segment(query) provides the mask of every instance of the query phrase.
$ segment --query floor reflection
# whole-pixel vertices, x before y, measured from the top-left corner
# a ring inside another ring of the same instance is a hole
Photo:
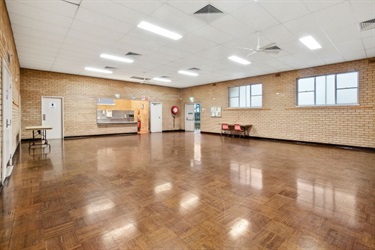
[[[231,180],[240,184],[245,185],[249,185],[254,188],[257,189],[262,189],[263,187],[263,173],[261,169],[253,168],[248,164],[241,164],[237,162],[231,162],[230,166],[231,174]]]
[[[188,194],[183,194],[180,202],[180,206],[179,211],[183,214],[193,210],[195,208],[199,205],[199,196],[193,194],[187,193]]]
[[[354,195],[337,190],[334,186],[330,183],[319,181],[309,182],[305,180],[301,179],[297,179],[297,193],[298,191],[297,203],[305,206],[309,206],[312,208],[319,208],[324,215],[334,216],[336,212],[344,212],[346,217],[347,216],[354,220],[350,222],[354,227],[356,224],[356,214],[355,210],[356,204],[356,199]]]
[[[231,237],[234,239],[236,239],[242,235],[248,228],[250,224],[248,220],[240,218],[237,218],[237,219],[231,228],[230,233]]]

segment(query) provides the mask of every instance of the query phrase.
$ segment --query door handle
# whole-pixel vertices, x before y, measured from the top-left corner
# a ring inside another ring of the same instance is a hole
[[[46,120],[46,116],[47,115],[43,114],[43,118],[42,118],[44,122]]]
[[[11,124],[11,119],[6,119],[6,128],[8,128]]]

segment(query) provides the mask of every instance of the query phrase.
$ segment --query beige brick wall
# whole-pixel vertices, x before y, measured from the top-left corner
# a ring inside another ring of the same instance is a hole
[[[13,82],[12,85],[12,95],[13,99],[12,114],[12,130],[13,134],[12,139],[12,146],[13,144],[12,152],[16,151],[20,138],[20,81],[19,77],[20,73],[20,69],[17,52],[10,23],[9,18],[4,0],[0,0],[0,87],[1,85],[0,92],[0,138],[1,148],[3,139],[2,136],[2,65],[4,61],[9,69],[11,73]],[[8,61],[8,53],[10,56],[10,61]]]
[[[163,130],[176,130],[180,129],[180,121],[176,120],[175,128],[173,125],[173,120],[169,109],[174,105],[180,105],[180,89],[157,86],[135,83],[105,79],[58,73],[25,69],[21,69],[22,120],[22,139],[31,138],[31,133],[24,130],[26,126],[38,125],[41,124],[41,100],[42,96],[59,96],[64,98],[64,136],[71,136],[93,135],[102,134],[127,133],[137,131],[135,125],[118,125],[98,126],[96,123],[96,97],[110,97],[114,98],[114,94],[120,94],[122,99],[126,99],[131,100],[133,96],[138,100],[145,96],[147,96],[151,102],[162,102],[163,110]]]
[[[219,133],[221,122],[231,123],[254,124],[250,135],[260,137],[304,141],[375,148],[375,63],[368,64],[369,60],[359,60],[350,62],[323,66],[306,69],[284,72],[278,77],[274,74],[265,75],[188,88],[182,91],[183,103],[189,102],[189,97],[195,97],[195,102],[199,102],[204,110],[201,117],[201,131]],[[359,70],[359,106],[349,107],[322,107],[296,108],[296,78],[323,74],[347,72]],[[228,109],[228,87],[250,84],[263,83],[263,109]],[[223,106],[222,118],[210,118],[210,106]]]

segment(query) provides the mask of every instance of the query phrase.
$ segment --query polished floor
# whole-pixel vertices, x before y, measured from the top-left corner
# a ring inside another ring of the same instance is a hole
[[[334,148],[291,144],[286,143],[223,137],[213,135],[186,133],[158,133],[150,134],[51,141],[52,149],[48,155],[36,150],[28,152],[28,144],[23,143],[12,175],[1,193],[0,249],[199,249],[375,249],[375,153]]]

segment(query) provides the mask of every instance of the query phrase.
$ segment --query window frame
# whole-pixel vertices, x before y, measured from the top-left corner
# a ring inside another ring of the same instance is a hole
[[[354,106],[359,105],[359,71],[347,71],[349,72],[345,72],[326,74],[316,75],[314,76],[300,77],[296,79],[296,107],[316,107],[337,106]],[[350,87],[338,88],[337,79],[337,75],[348,74],[350,73],[356,73],[357,75],[357,86],[355,87]],[[338,90],[344,90],[346,89],[355,89],[357,90],[356,103],[337,103],[337,96]],[[316,92],[317,86],[317,79],[318,77],[322,77],[324,76],[325,78],[325,104],[316,104],[317,102],[317,96]],[[334,97],[335,103],[333,104],[327,104],[327,77],[330,76],[334,76]],[[313,77],[314,81],[314,90],[312,91],[303,91],[299,92],[298,85],[300,79],[308,79]],[[299,94],[302,93],[306,93],[309,92],[313,92],[314,94],[314,104],[302,105],[299,104]]]
[[[228,87],[228,105],[227,103],[228,109],[256,109],[263,108],[263,84],[261,83],[254,83],[250,84],[233,86]],[[241,107],[241,102],[240,95],[241,97],[240,91],[241,87],[248,87],[249,89],[249,93],[246,92],[245,94],[245,98],[244,103],[247,104],[247,98],[249,98],[249,102],[250,106]],[[252,92],[252,86],[255,85],[261,85],[261,94],[259,95],[253,95]],[[261,98],[261,105],[259,106],[252,106],[252,97],[258,97],[260,96]],[[232,100],[234,98],[238,98],[238,102],[236,107],[234,107],[230,106],[231,102],[231,98]],[[238,92],[236,96],[231,96],[230,93],[232,88],[238,88]]]

